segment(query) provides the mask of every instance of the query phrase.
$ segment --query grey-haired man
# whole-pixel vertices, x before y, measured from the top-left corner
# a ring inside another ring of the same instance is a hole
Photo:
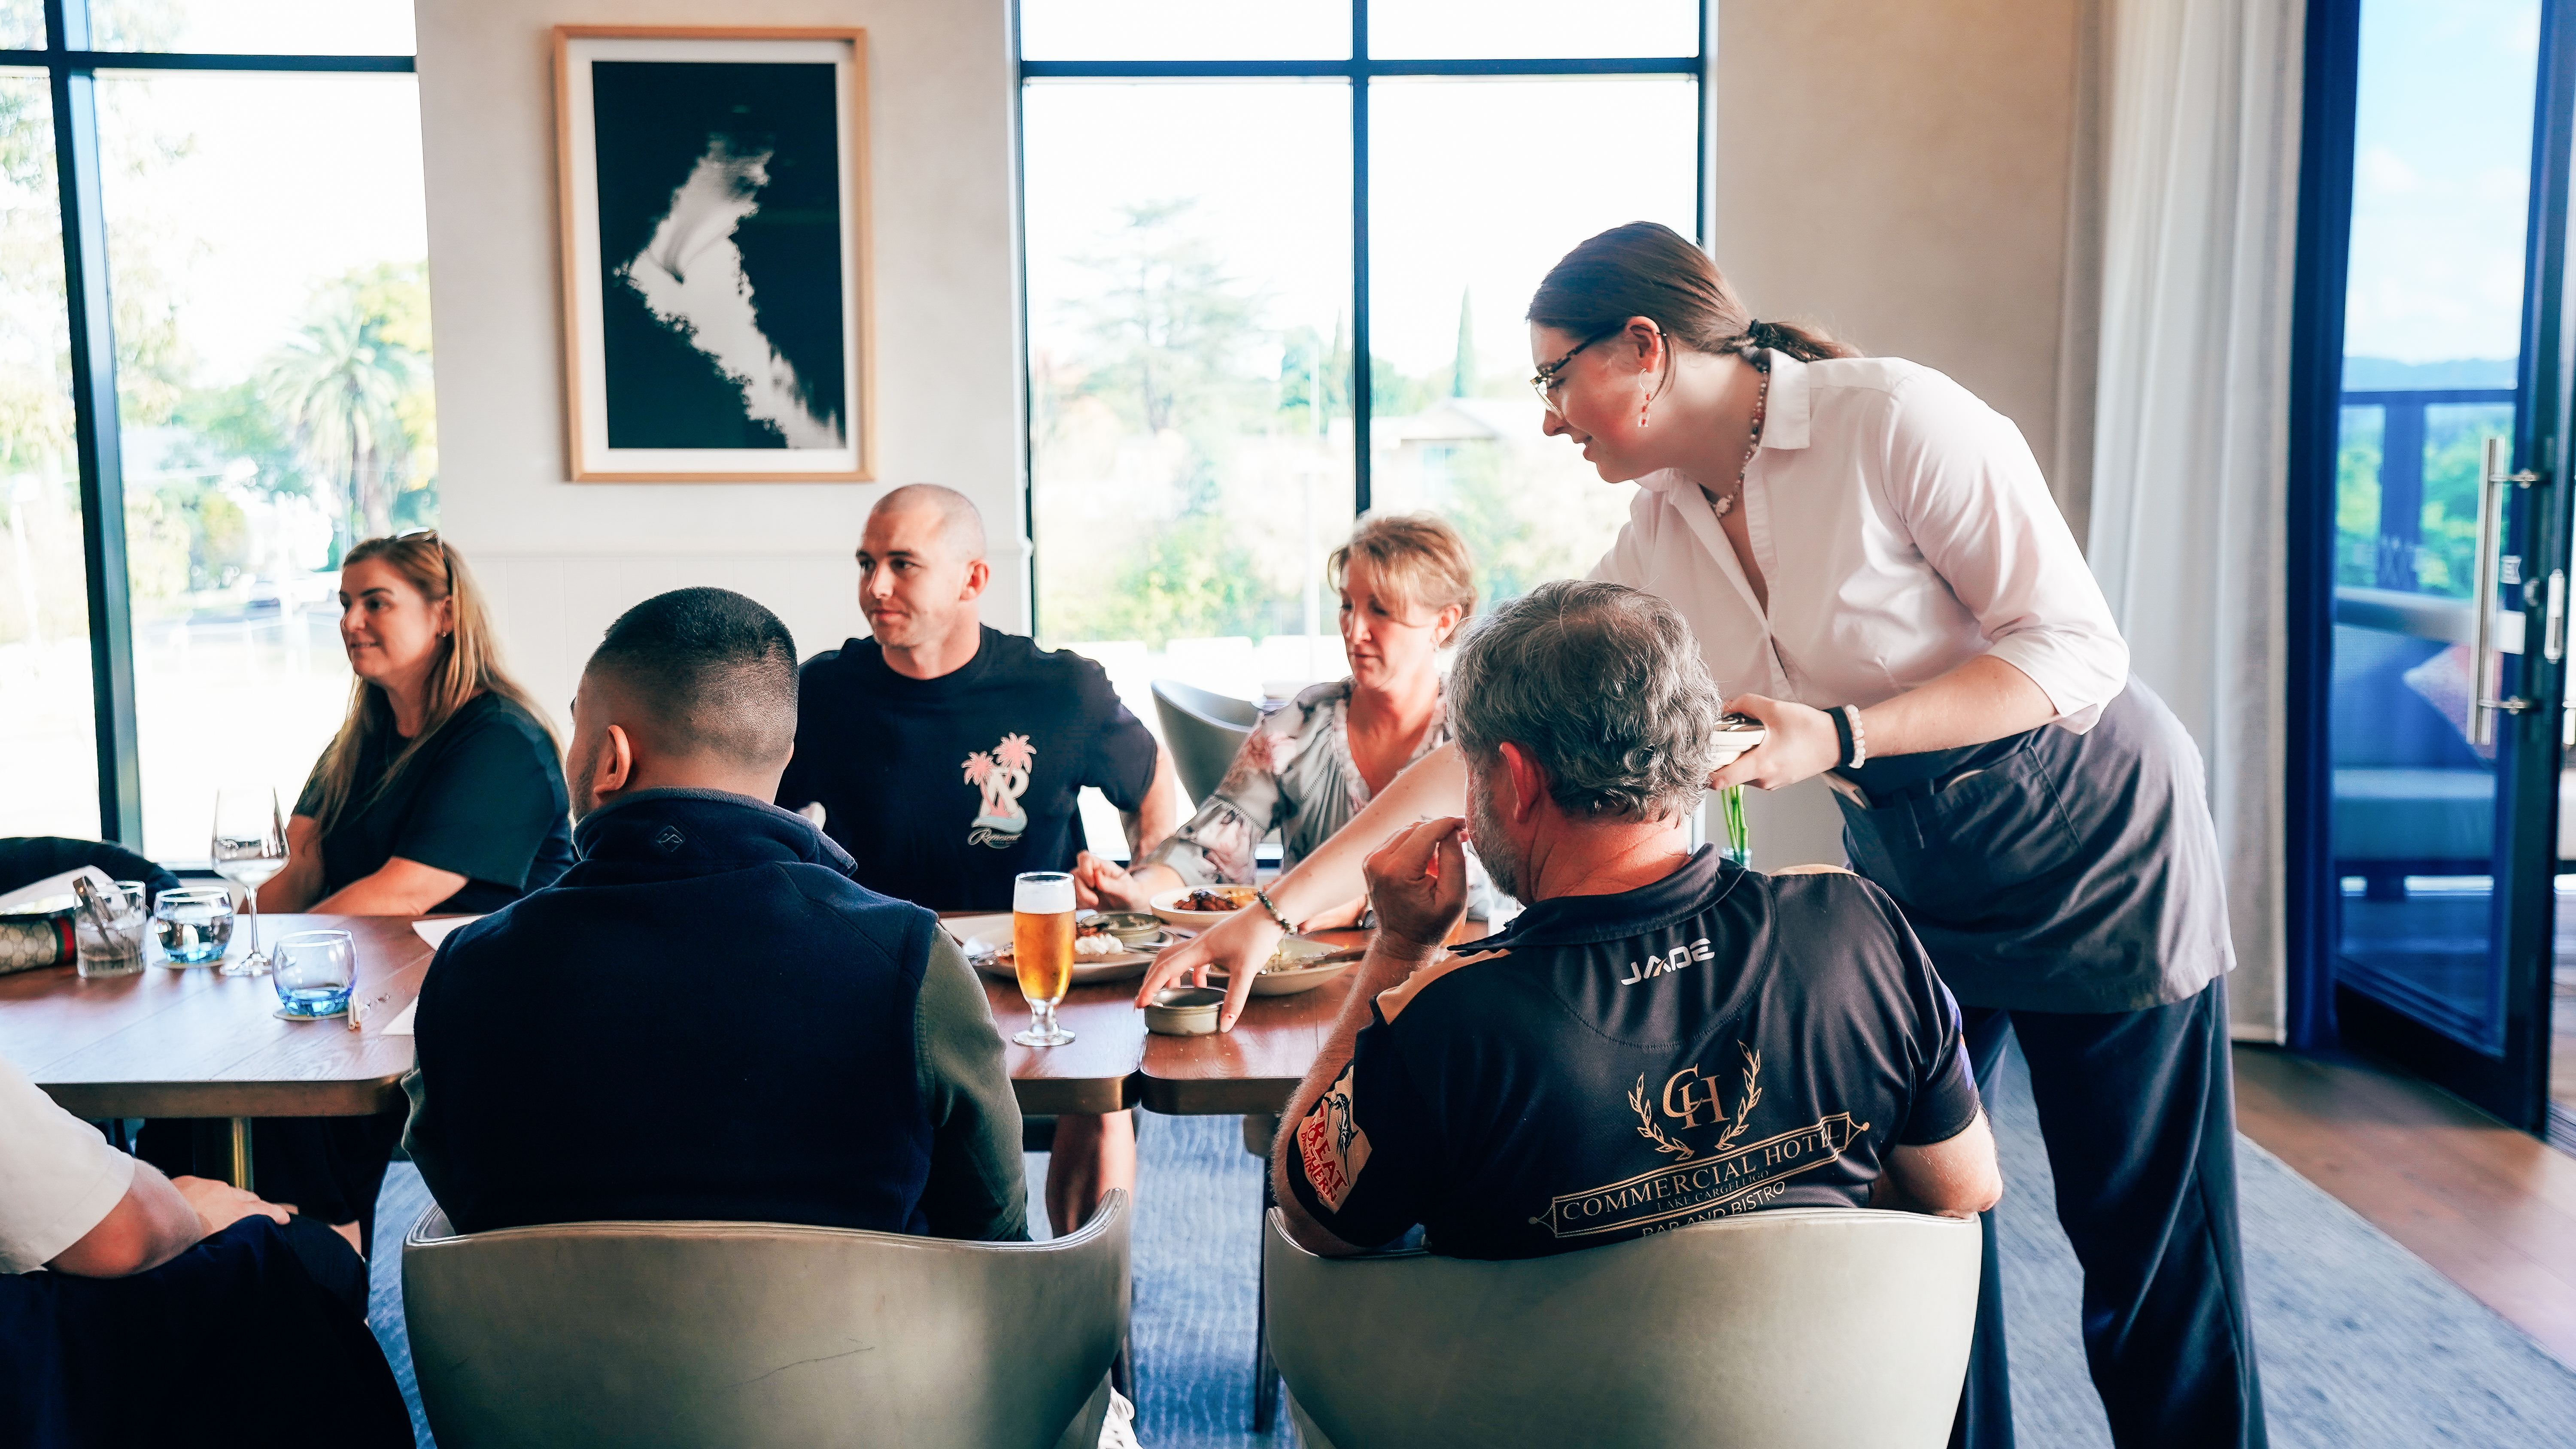
[[[1320,1254],[1363,1252],[1420,1225],[1433,1252],[1491,1260],[1540,1256],[1639,1237],[1696,1221],[1762,1208],[1879,1205],[1964,1216],[1991,1206],[2001,1192],[1991,1140],[1962,1048],[1958,1011],[1907,924],[1877,887],[1842,871],[1766,876],[1733,866],[1713,846],[1690,852],[1682,829],[1708,777],[1721,706],[1685,623],[1662,599],[1612,583],[1552,583],[1497,610],[1461,649],[1449,685],[1452,720],[1468,765],[1468,817],[1429,821],[1393,836],[1367,863],[1379,925],[1341,1020],[1291,1103],[1272,1168],[1292,1238]],[[1498,886],[1531,905],[1506,931],[1454,956],[1439,950],[1466,903],[1462,843],[1469,835]]]

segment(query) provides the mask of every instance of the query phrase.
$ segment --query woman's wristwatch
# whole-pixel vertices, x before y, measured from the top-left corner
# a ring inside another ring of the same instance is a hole
[[[1867,757],[1866,740],[1858,706],[1845,705],[1826,710],[1833,723],[1839,743],[1837,767],[1847,769],[1857,768],[1865,764]]]

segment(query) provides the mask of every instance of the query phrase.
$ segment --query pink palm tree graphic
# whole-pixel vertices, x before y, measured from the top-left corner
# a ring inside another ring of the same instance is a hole
[[[979,787],[982,808],[973,825],[1015,835],[1025,830],[1028,818],[1018,799],[1028,788],[1034,762],[1034,749],[1027,734],[1006,734],[993,750],[971,754],[962,764],[965,782]]]

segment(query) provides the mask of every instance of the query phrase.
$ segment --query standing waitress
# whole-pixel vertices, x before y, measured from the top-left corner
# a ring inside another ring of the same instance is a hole
[[[1937,371],[1894,359],[1865,359],[1811,330],[1752,320],[1707,255],[1668,228],[1639,222],[1585,241],[1547,275],[1529,310],[1547,433],[1572,438],[1605,480],[1639,482],[1630,522],[1592,576],[1660,593],[1685,613],[1733,709],[1762,719],[1769,737],[1710,781],[1776,789],[1824,772],[1839,798],[1852,865],[1897,900],[1961,1004],[1982,1094],[1994,1102],[2008,1027],[2026,1056],[2063,1224],[2083,1268],[2087,1356],[2117,1444],[2260,1446],[2266,1442],[2238,1238],[2225,974],[2233,965],[2215,837],[2196,748],[2166,707],[2136,679],[2106,604],[2015,426]],[[1147,990],[1209,964],[1260,960],[1281,921],[1348,895],[1361,853],[1415,817],[1457,813],[1464,775],[1451,749],[1423,762],[1269,893],[1272,903],[1159,960]],[[1988,1213],[1979,1324],[1959,1426],[1969,1446],[2010,1445],[2009,1388],[1992,1213]]]

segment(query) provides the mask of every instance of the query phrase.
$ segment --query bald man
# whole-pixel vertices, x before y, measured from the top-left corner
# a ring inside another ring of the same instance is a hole
[[[1072,870],[1082,847],[1077,793],[1093,785],[1123,814],[1133,848],[1155,846],[1188,816],[1189,805],[1167,755],[1116,695],[1098,663],[981,625],[977,603],[991,580],[983,522],[972,501],[944,486],[917,484],[893,489],[870,512],[857,553],[859,597],[871,634],[807,661],[802,671],[795,753],[776,797],[791,811],[821,805],[823,829],[856,861],[855,878],[873,890],[937,910],[1008,911],[1017,873]],[[1133,1186],[1133,1142],[1121,1118],[1061,1118],[1048,1180],[1048,1211],[1058,1232],[1078,1224],[1106,1187]]]
[[[877,891],[940,910],[1008,910],[1016,874],[1071,870],[1083,845],[1076,797],[1083,786],[1097,786],[1126,819],[1134,844],[1152,846],[1180,824],[1188,808],[1168,759],[1093,662],[980,624],[978,602],[991,580],[983,523],[972,501],[945,487],[917,483],[890,491],[871,511],[857,552],[860,600],[871,634],[805,663],[796,751],[777,798],[784,808],[824,807],[823,828],[858,860],[858,879]]]

